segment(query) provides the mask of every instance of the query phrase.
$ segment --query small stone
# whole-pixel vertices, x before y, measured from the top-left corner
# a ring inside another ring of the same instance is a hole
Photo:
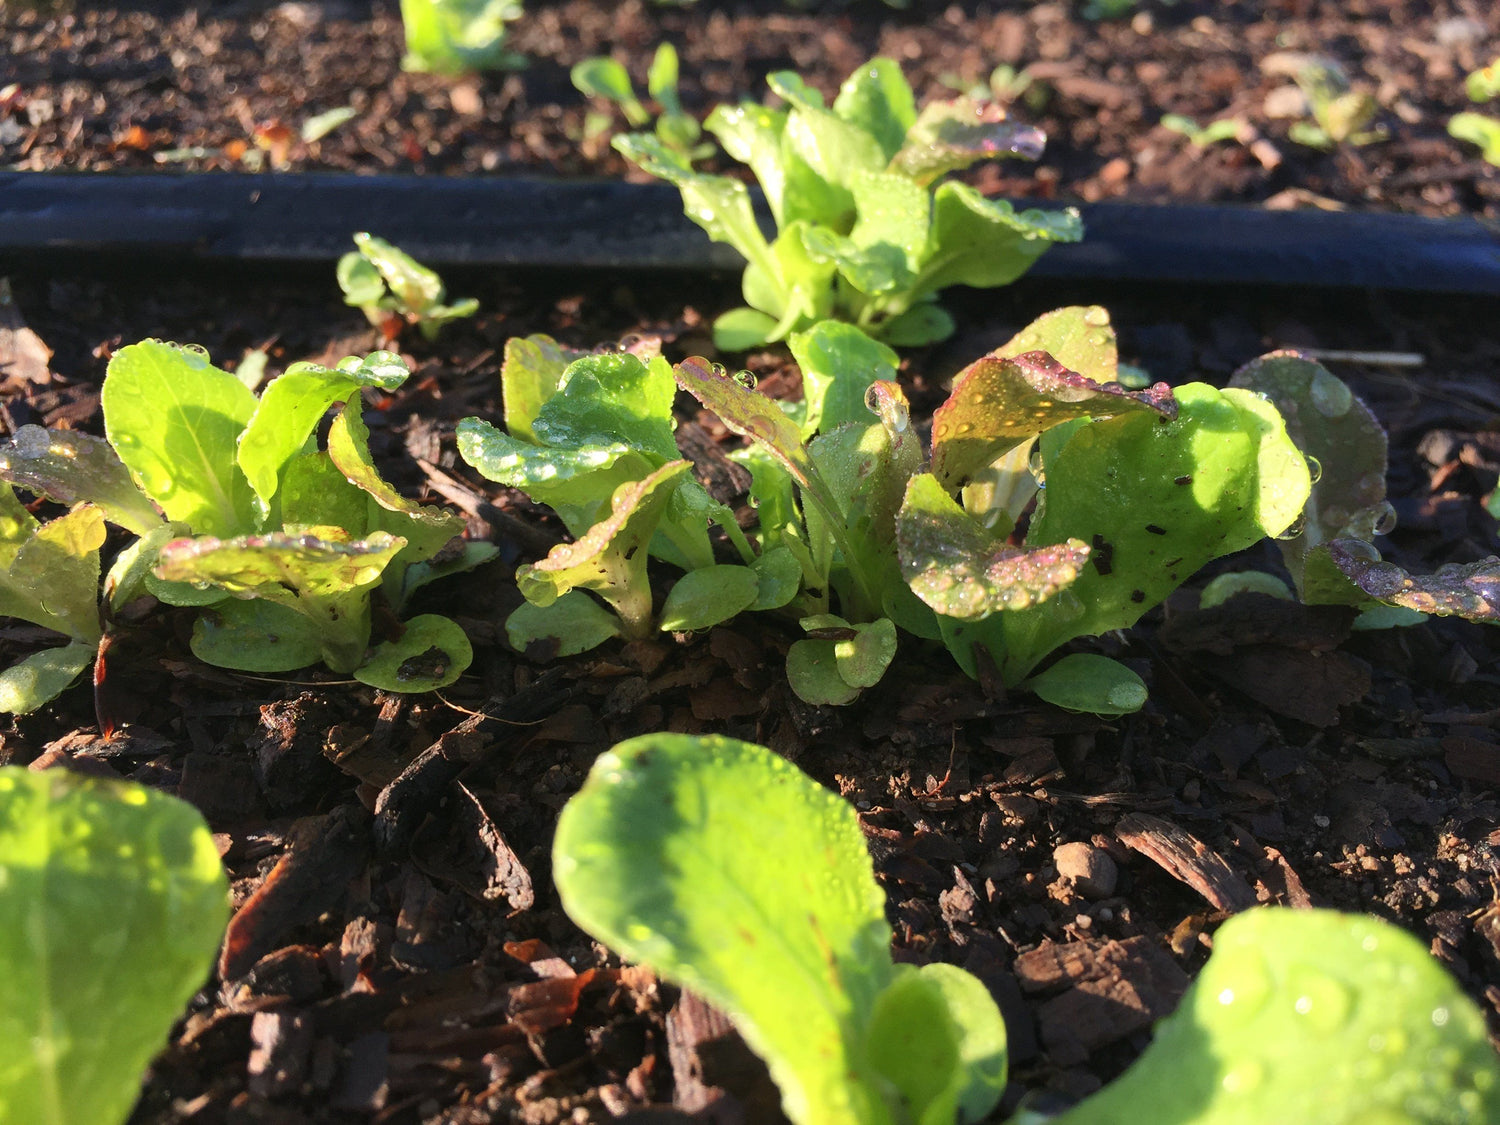
[[[1095,900],[1108,897],[1115,892],[1118,882],[1118,868],[1107,852],[1088,843],[1073,842],[1061,845],[1055,849],[1053,859],[1060,876],[1071,879],[1077,892],[1085,898]]]

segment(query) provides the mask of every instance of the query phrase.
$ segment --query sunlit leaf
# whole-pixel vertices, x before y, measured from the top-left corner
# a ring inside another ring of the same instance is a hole
[[[128,469],[108,442],[96,436],[72,430],[50,430],[34,425],[25,425],[0,446],[0,479],[69,507],[85,501],[100,507],[107,519],[139,535],[161,526],[163,518],[132,480]]]

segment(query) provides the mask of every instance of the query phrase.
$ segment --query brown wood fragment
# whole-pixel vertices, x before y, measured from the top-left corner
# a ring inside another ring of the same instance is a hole
[[[667,1017],[668,1055],[673,1074],[675,1109],[694,1115],[692,1120],[713,1122],[723,1125],[777,1125],[786,1121],[780,1110],[780,1096],[763,1062],[749,1050],[726,1016],[688,989],[683,991]]]
[[[1145,1027],[1172,1011],[1187,986],[1188,978],[1171,956],[1148,939],[1140,936],[1119,941],[1058,943],[1052,941],[1017,956],[1013,972],[1025,992],[1067,990],[1042,1004],[1037,1012],[1043,1041],[1054,1063],[1069,1065],[1082,1061],[1088,1053]]]
[[[273,1098],[297,1092],[303,1083],[314,1040],[313,1020],[308,1013],[284,1010],[258,1012],[252,1017],[251,1028],[252,1046],[247,1065],[249,1091],[253,1096]]]
[[[1233,913],[1257,905],[1257,897],[1245,879],[1233,870],[1224,859],[1194,836],[1163,818],[1148,814],[1127,814],[1116,825],[1115,834],[1124,844],[1146,856],[1178,880],[1190,886],[1218,909]]]
[[[52,381],[49,363],[53,353],[35,332],[27,326],[13,298],[8,280],[0,277],[0,381],[15,389],[26,384],[45,385]]]
[[[326,815],[298,822],[291,835],[288,850],[229,923],[218,966],[220,978],[226,981],[238,978],[273,948],[284,933],[338,906],[350,881],[365,867],[370,849],[368,813],[356,805],[345,805]]]

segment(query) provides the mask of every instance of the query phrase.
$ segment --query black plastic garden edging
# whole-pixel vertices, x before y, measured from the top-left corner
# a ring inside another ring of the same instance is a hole
[[[349,249],[352,231],[378,233],[429,265],[702,270],[735,270],[743,264],[733,250],[710,240],[682,214],[678,192],[668,185],[600,181],[402,176],[193,174],[159,175],[0,173],[0,267],[9,268],[61,253],[297,262],[332,261]],[[1053,248],[1033,269],[1033,275],[1060,278],[1349,287],[1500,295],[1500,229],[1472,218],[1438,219],[1385,213],[1274,211],[1230,205],[1082,204],[1086,240]]]

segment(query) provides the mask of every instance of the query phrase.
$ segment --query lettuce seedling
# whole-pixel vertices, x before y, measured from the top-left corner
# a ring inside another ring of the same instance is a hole
[[[525,58],[503,47],[508,23],[522,15],[522,4],[517,0],[401,0],[400,6],[405,33],[406,53],[402,61],[403,70],[453,76],[490,70],[514,69],[525,65]]]
[[[394,339],[399,331],[388,328],[393,316],[400,322],[416,325],[425,339],[434,340],[443,326],[452,320],[473,316],[478,310],[477,298],[464,298],[446,305],[446,289],[440,277],[391,244],[367,233],[356,233],[353,237],[357,250],[342,255],[337,266],[337,280],[348,305],[360,308],[372,324]]]
[[[469,643],[458,626],[444,618],[419,617],[370,655],[371,597],[378,587],[396,612],[427,581],[479,564],[496,553],[489,544],[465,544],[459,517],[405,500],[380,478],[372,460],[359,403],[363,386],[392,391],[410,374],[400,357],[384,351],[346,359],[336,370],[309,363],[294,364],[257,397],[234,376],[212,366],[201,350],[148,341],[121,349],[111,358],[101,395],[107,441],[61,432],[18,435],[0,454],[0,477],[62,502],[90,498],[106,518],[142,536],[118,558],[105,583],[110,605],[117,608],[145,590],[167,604],[198,608],[191,647],[206,662],[248,671],[288,671],[319,660],[387,691],[420,691],[452,683],[472,659]],[[336,409],[324,450],[317,447],[316,429],[331,407]]]
[[[655,733],[621,743],[598,759],[584,785],[563,810],[554,840],[554,875],[565,910],[586,933],[673,982],[693,989],[727,1013],[752,1049],[765,1059],[793,1125],[947,1125],[984,1119],[1003,1093],[1007,1067],[1006,1026],[982,982],[952,965],[894,965],[882,895],[853,808],[763,747],[723,738]],[[1139,1119],[1144,1106],[1160,1125],[1264,1125],[1295,1120],[1350,1125],[1378,1120],[1451,1125],[1500,1120],[1500,1071],[1481,1013],[1414,938],[1379,920],[1311,910],[1255,909],[1220,927],[1209,962],[1142,1057],[1113,1084],[1055,1119],[1059,1125],[1110,1125]],[[774,858],[761,844],[767,824],[778,832]],[[1038,1120],[1025,1110],[1013,1122]]]
[[[647,76],[648,95],[662,109],[653,126],[653,133],[662,143],[689,161],[703,159],[712,154],[713,145],[700,145],[701,127],[695,118],[683,110],[678,92],[679,64],[677,51],[671,43],[663,42],[657,48]],[[640,129],[652,125],[651,114],[637,96],[625,67],[612,57],[600,56],[583,60],[571,69],[570,78],[574,87],[586,96],[604,99],[618,106],[632,128]]]
[[[1368,93],[1354,89],[1347,75],[1337,62],[1325,56],[1309,56],[1297,70],[1293,78],[1305,97],[1313,120],[1296,121],[1289,127],[1288,136],[1294,142],[1326,151],[1345,143],[1357,146],[1383,140],[1388,135],[1385,127],[1374,123],[1380,104]]]
[[[1427,614],[1454,615],[1481,622],[1500,623],[1500,598],[1493,593],[1500,578],[1500,559],[1492,557],[1463,565],[1451,564],[1430,575],[1415,576],[1381,557],[1374,538],[1395,529],[1395,511],[1386,498],[1387,436],[1370,410],[1342,381],[1314,361],[1293,351],[1280,351],[1253,361],[1235,374],[1232,383],[1267,397],[1286,419],[1289,432],[1319,470],[1297,532],[1281,540],[1282,555],[1302,601],[1308,604],[1346,604],[1361,609],[1356,628],[1376,628],[1417,623]]]
[[[181,800],[129,783],[86,778],[61,770],[37,771],[0,767],[0,920],[0,1044],[0,1120],[31,1125],[112,1125],[125,1121],[139,1094],[141,1077],[186,1004],[208,977],[229,913],[227,881],[216,848],[199,813]]]
[[[802,565],[804,596],[795,604],[813,619],[802,657],[788,657],[793,687],[811,702],[844,703],[862,683],[828,674],[851,668],[852,648],[841,662],[835,646],[876,643],[856,636],[862,625],[884,617],[919,637],[941,638],[968,674],[977,675],[982,650],[1008,684],[1020,684],[1050,652],[1072,638],[1127,627],[1207,561],[1288,529],[1300,511],[1311,483],[1306,465],[1271,405],[1245,390],[1219,391],[1201,384],[1127,392],[1115,380],[1117,349],[1103,308],[1069,308],[1049,314],[956,376],[950,397],[934,414],[930,457],[924,458],[898,385],[869,375],[882,369],[872,343],[847,326],[824,326],[793,342],[806,356],[843,374],[827,383],[810,380],[808,405],[790,413],[698,358],[675,367],[680,384],[760,449],[744,458],[754,478],[750,496],[759,508],[762,542],[787,546]],[[1072,657],[1070,666],[1030,684],[1046,699],[1107,713],[1134,710],[1144,697],[1140,679],[1118,664]],[[874,425],[850,421],[805,443],[797,418],[819,417],[830,394],[846,404],[856,390],[879,419]],[[1010,542],[1017,521],[1034,502],[1029,528],[1020,544]],[[830,593],[837,598],[839,621],[825,621]]]
[[[582,651],[616,634],[638,639],[656,629],[704,629],[749,608],[772,608],[786,603],[797,591],[797,566],[786,552],[754,553],[728,507],[713,500],[681,459],[675,443],[672,405],[676,390],[672,369],[660,355],[658,341],[643,342],[635,353],[584,354],[565,349],[544,335],[509,341],[502,370],[507,433],[475,417],[461,421],[456,432],[460,454],[482,474],[552,506],[575,539],[517,574],[527,602],[508,621],[509,638],[518,649],[543,641],[555,642],[562,655]],[[646,569],[648,553],[687,571],[656,614]],[[708,530],[719,525],[737,551],[742,565],[718,564]],[[591,591],[611,607],[611,615],[583,592]]]
[[[995,1002],[979,979],[951,965],[896,965],[890,955],[891,930],[856,815],[848,804],[763,747],[724,738],[660,734],[628,740],[599,758],[583,788],[564,808],[555,834],[553,870],[564,908],[585,931],[622,954],[699,993],[728,1013],[751,1047],[765,1059],[782,1093],[784,1112],[797,1125],[843,1122],[938,1124],[981,1119],[1000,1098],[1006,1067],[1004,1026]],[[767,825],[778,833],[775,862],[754,841]]]
[[[1467,141],[1480,147],[1483,160],[1500,168],[1500,119],[1473,112],[1462,112],[1453,116],[1448,123],[1448,133],[1456,139]],[[1500,97],[1500,58],[1488,66],[1470,73],[1464,82],[1467,95],[1472,102],[1481,103]]]
[[[678,186],[687,215],[715,240],[732,245],[747,261],[742,288],[748,307],[725,313],[714,324],[715,342],[723,350],[740,350],[777,340],[829,318],[845,320],[893,344],[917,344],[945,338],[953,329],[952,319],[935,303],[940,290],[956,283],[989,288],[1014,281],[1054,242],[1079,240],[1082,226],[1076,212],[1015,211],[1008,202],[988,200],[963,182],[939,182],[945,174],[991,157],[1039,157],[1045,139],[1039,131],[1007,120],[1001,106],[962,97],[916,110],[911,89],[894,60],[877,57],[849,77],[831,108],[793,72],[773,72],[767,82],[787,105],[783,110],[753,103],[715,108],[705,124],[731,157],[750,166],[760,184],[778,232],[770,242],[760,230],[746,186],[734,177],[697,173],[683,155],[649,133],[615,137],[614,147],[645,170]]]

